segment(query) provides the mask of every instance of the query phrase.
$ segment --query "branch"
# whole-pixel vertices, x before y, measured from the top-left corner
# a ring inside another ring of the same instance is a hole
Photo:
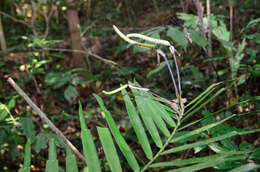
[[[32,26],[31,25],[27,23],[22,20],[17,19],[8,14],[4,12],[0,11],[0,15],[1,13],[2,15],[7,17],[14,21],[15,22],[20,23],[30,28],[31,30],[32,28]]]
[[[42,112],[38,106],[34,103],[32,101],[20,87],[16,84],[12,78],[8,78],[7,80],[12,87],[16,90],[18,94],[22,96],[24,99],[30,106],[40,117],[45,123],[47,123],[51,130],[57,134],[64,142],[64,143],[68,145],[81,160],[86,163],[86,161],[84,157],[77,149],[63,134],[51,121],[44,112]]]
[[[206,33],[203,22],[203,17],[204,9],[200,0],[193,0],[194,3],[197,9],[198,21],[199,28],[201,35],[203,35],[205,39],[205,32]]]

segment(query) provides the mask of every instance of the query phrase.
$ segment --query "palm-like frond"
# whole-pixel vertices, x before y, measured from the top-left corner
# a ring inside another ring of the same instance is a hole
[[[173,161],[158,162],[158,157],[200,147],[208,147],[214,151],[217,149],[221,142],[236,136],[259,132],[260,129],[244,130],[232,131],[220,134],[216,134],[210,138],[205,138],[206,133],[210,131],[214,128],[221,125],[228,120],[235,117],[235,113],[221,120],[210,123],[194,130],[186,130],[192,126],[206,119],[203,118],[189,123],[185,121],[229,87],[223,88],[216,91],[217,87],[222,83],[218,83],[212,85],[200,95],[185,106],[186,113],[182,116],[157,99],[147,92],[132,88],[131,89],[134,99],[130,98],[129,93],[124,87],[121,91],[129,118],[137,139],[147,159],[142,160],[145,166],[140,166],[134,153],[120,132],[111,114],[107,109],[102,99],[98,95],[93,94],[97,101],[108,124],[108,128],[97,127],[98,134],[108,162],[111,171],[116,172],[121,172],[122,168],[120,164],[123,160],[119,158],[115,143],[116,143],[132,170],[136,172],[141,171],[145,171],[149,168],[158,168],[170,171],[194,171],[217,166],[226,162],[236,162],[247,159],[255,150],[251,149],[243,150],[228,150],[216,151],[216,154],[207,156],[172,160]],[[89,171],[94,172],[101,171],[101,166],[91,132],[86,126],[81,105],[80,104],[79,109],[80,122],[82,131],[81,132],[83,148]],[[52,168],[57,169],[58,163],[56,156],[56,151],[54,141],[51,141],[49,158],[46,169]],[[66,163],[71,165],[66,165],[67,171],[78,171],[75,158],[70,149],[67,147],[67,154]],[[251,163],[233,167],[233,169],[254,169],[260,166],[254,163]],[[29,158],[28,144],[26,150],[28,155],[26,155],[27,159],[25,163],[27,168],[29,163],[28,156]],[[193,143],[186,143],[183,141],[189,139],[193,139]],[[176,143],[174,147],[168,145],[172,143]],[[181,131],[184,134],[177,136]],[[152,140],[149,140],[149,134]],[[179,143],[184,143],[180,145]]]

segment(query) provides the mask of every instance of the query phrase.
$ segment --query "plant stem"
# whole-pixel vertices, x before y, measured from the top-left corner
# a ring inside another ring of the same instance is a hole
[[[42,112],[38,106],[34,103],[32,101],[25,93],[14,81],[12,78],[8,78],[7,80],[12,87],[16,90],[18,94],[24,98],[24,99],[30,106],[40,117],[45,123],[47,123],[51,130],[57,134],[64,142],[64,143],[68,145],[77,156],[86,164],[86,162],[85,158],[78,150],[64,135],[52,122],[47,116],[46,114]]]
[[[143,172],[148,169],[151,164],[158,158],[168,145],[172,139],[172,138],[176,132],[180,124],[180,120],[179,118],[176,126],[171,134],[167,140],[164,144],[163,146],[156,154],[144,167],[141,171],[142,172]],[[182,116],[181,114],[178,115]]]
[[[171,69],[170,65],[166,56],[163,52],[162,50],[158,49],[157,50],[157,55],[160,56],[161,55],[164,59],[167,64],[169,72],[170,72],[170,75],[172,79],[175,91],[176,97],[179,98],[179,92],[177,88],[176,82],[174,78],[173,73]]]

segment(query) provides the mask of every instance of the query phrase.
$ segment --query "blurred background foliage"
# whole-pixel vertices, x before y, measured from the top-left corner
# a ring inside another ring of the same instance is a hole
[[[133,132],[122,104],[123,100],[122,96],[114,95],[108,98],[102,94],[102,90],[112,90],[134,78],[143,86],[151,89],[163,97],[174,100],[173,89],[165,61],[157,64],[156,54],[150,50],[129,45],[118,37],[112,29],[112,25],[116,25],[125,33],[137,32],[155,38],[168,40],[173,43],[179,54],[178,61],[182,77],[183,95],[187,100],[191,100],[213,83],[229,80],[237,80],[236,85],[212,102],[200,113],[191,120],[209,115],[221,108],[226,108],[225,112],[218,114],[218,116],[227,115],[231,113],[241,114],[241,120],[231,125],[238,128],[259,128],[260,60],[259,52],[260,36],[260,1],[254,0],[228,0],[211,1],[210,26],[208,22],[206,12],[206,2],[201,3],[204,8],[203,29],[199,23],[198,10],[195,1],[189,0],[180,1],[166,0],[124,0],[100,0],[96,1],[86,0],[1,0],[0,5],[0,36],[1,40],[0,63],[0,92],[0,171],[11,171],[20,168],[23,161],[22,153],[26,142],[26,137],[30,139],[32,146],[32,171],[41,171],[45,165],[48,154],[47,150],[48,142],[53,138],[60,147],[64,147],[58,137],[51,133],[48,126],[44,124],[40,119],[6,82],[7,77],[12,77],[68,138],[81,150],[80,137],[80,124],[77,116],[79,99],[85,108],[84,112],[89,129],[96,135],[95,125],[105,126],[104,120],[91,93],[96,93],[102,97],[112,112],[124,135],[131,143],[135,143]],[[238,142],[240,146],[247,145],[259,147],[260,143],[259,133],[248,137],[242,137]],[[64,149],[57,149],[59,163],[65,167]],[[191,41],[186,37],[186,33],[190,34]],[[203,120],[202,125],[211,123]],[[209,39],[209,30],[213,31]],[[210,134],[217,132],[212,130]],[[100,145],[98,140],[95,144]],[[105,164],[104,169],[108,170]]]

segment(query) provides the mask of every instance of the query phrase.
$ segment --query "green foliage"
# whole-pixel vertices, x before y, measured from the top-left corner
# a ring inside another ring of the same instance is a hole
[[[188,45],[188,41],[185,37],[185,33],[182,32],[176,28],[169,26],[169,28],[167,32],[167,36],[169,37],[175,42],[180,45],[186,50]]]
[[[48,73],[45,77],[45,81],[46,83],[54,86],[54,89],[56,89],[67,86],[65,89],[64,94],[64,96],[67,101],[71,103],[75,101],[75,100],[79,95],[79,94],[76,87],[77,86],[81,85],[79,86],[85,87],[86,85],[86,83],[82,77],[77,73],[75,72],[79,72],[83,70],[84,69],[76,68],[66,72],[52,72]]]
[[[104,128],[98,127],[97,130],[103,147],[105,152],[106,157],[108,161],[109,165],[111,169],[111,171],[116,172],[122,172],[121,166],[120,163],[116,150],[115,145],[114,145],[112,137],[108,129],[106,128]]]
[[[30,147],[31,143],[30,139],[28,139],[25,146],[25,152],[24,159],[24,163],[22,168],[20,168],[18,172],[30,172],[31,156],[31,149]]]
[[[90,131],[87,127],[85,123],[85,122],[84,118],[81,104],[80,103],[79,110],[80,119],[81,131],[81,135],[83,148],[85,157],[88,164],[88,168],[90,172],[101,171],[101,170],[98,158],[97,153],[93,139],[93,138]]]
[[[24,118],[20,118],[20,122],[24,133],[23,134],[33,142],[35,138],[35,134],[34,125],[32,119],[27,117],[22,117]]]
[[[51,139],[49,143],[49,154],[48,159],[46,165],[45,171],[48,172],[57,172],[59,171],[59,167],[57,158],[56,147],[54,139]]]
[[[244,106],[253,106],[257,109],[259,105],[257,96],[250,98],[250,93],[257,94],[257,84],[251,84],[260,78],[260,63],[258,46],[260,42],[258,30],[260,21],[257,17],[259,2],[250,0],[241,2],[234,0],[232,2],[237,11],[234,15],[239,14],[248,8],[248,16],[239,16],[239,20],[234,16],[233,21],[233,34],[229,32],[226,13],[228,6],[226,1],[217,1],[211,2],[212,11],[216,12],[222,9],[221,16],[210,14],[210,24],[212,31],[213,58],[201,59],[204,54],[199,49],[206,51],[209,42],[198,31],[198,17],[191,14],[178,13],[178,17],[184,21],[183,28],[171,26],[164,26],[154,27],[140,33],[152,37],[172,41],[181,55],[177,60],[182,69],[182,84],[185,88],[183,93],[189,101],[185,105],[184,114],[180,115],[167,104],[149,93],[135,88],[121,90],[121,95],[112,97],[107,107],[99,96],[94,95],[98,102],[107,125],[103,124],[103,120],[94,121],[103,127],[97,127],[98,138],[93,135],[95,131],[90,130],[86,125],[81,104],[79,110],[83,149],[87,164],[84,171],[122,171],[127,170],[144,171],[151,167],[158,171],[192,171],[206,169],[224,171],[252,171],[259,167],[257,163],[260,156],[259,149],[255,149],[255,145],[248,142],[237,144],[240,136],[260,131],[250,126],[245,129],[233,127],[236,122],[244,117],[234,106],[242,107],[245,114],[252,115],[260,110],[245,112]],[[115,86],[115,82],[125,83],[133,74],[147,87],[157,87],[155,91],[160,95],[163,91],[165,97],[172,99],[168,85],[168,79],[164,78],[163,72],[167,71],[167,62],[162,62],[156,69],[150,69],[155,64],[148,62],[150,53],[144,54],[148,49],[127,45],[118,46],[116,51],[109,46],[114,43],[106,29],[116,22],[120,27],[139,29],[135,22],[142,19],[141,7],[151,6],[150,1],[140,1],[143,5],[135,5],[128,2],[120,3],[105,1],[93,1],[91,10],[87,10],[95,15],[88,14],[87,22],[81,18],[82,23],[87,23],[88,26],[80,25],[82,39],[94,37],[102,37],[102,51],[107,57],[115,58],[121,64],[121,55],[131,46],[134,53],[143,52],[134,55],[127,53],[127,62],[133,66],[123,67],[118,70],[89,60],[88,70],[93,72],[102,71],[102,74],[81,73],[83,69],[65,69],[65,65],[59,61],[68,58],[64,52],[58,52],[52,48],[66,48],[70,43],[68,39],[67,23],[62,20],[67,8],[65,0],[52,1],[22,2],[15,0],[13,4],[8,1],[2,1],[1,8],[16,19],[29,24],[35,24],[35,28],[29,27],[25,30],[22,25],[13,28],[8,17],[1,15],[4,22],[4,27],[10,52],[29,51],[33,53],[21,60],[27,73],[19,72],[19,84],[30,90],[30,95],[35,96],[34,90],[30,88],[32,80],[41,90],[37,93],[43,93],[43,97],[62,92],[61,96],[71,104],[81,95],[79,87],[85,88],[87,84],[93,89],[98,91],[102,88]],[[30,143],[36,153],[50,145],[46,171],[59,171],[54,139],[58,147],[64,148],[58,140],[56,135],[47,133],[36,134],[34,130],[39,127],[29,117],[24,117],[24,113],[29,114],[20,102],[16,107],[16,96],[10,97],[3,80],[0,86],[4,93],[1,97],[0,112],[0,135],[1,155],[21,157],[16,146],[24,143],[24,135],[28,138],[25,148],[25,154],[24,167],[18,171],[30,171]],[[234,78],[239,77],[236,86],[241,86],[235,101],[224,107],[225,93],[231,86],[229,82],[217,83],[206,88],[209,82],[217,82],[227,78],[230,70]],[[70,149],[66,147],[66,171],[78,171],[77,162],[74,155]],[[42,34],[46,25],[44,13],[50,9],[54,9],[55,18],[50,18],[50,32],[46,37]],[[17,67],[11,63],[11,70],[9,62],[0,61],[0,65],[3,76],[8,76]],[[116,115],[123,115],[121,106],[124,101],[128,117],[125,121],[116,121]],[[88,4],[80,0],[76,7],[80,14],[85,12]],[[69,105],[70,113],[64,121],[71,121],[77,118],[73,113],[75,109]],[[91,113],[96,114],[100,109],[93,108],[93,99],[87,97],[88,107],[91,106]],[[212,63],[216,67],[214,73],[208,72],[209,66],[202,65],[200,61]],[[52,100],[55,109],[62,109],[67,106],[66,102],[60,107],[55,106],[60,103]],[[33,5],[37,8],[34,22],[30,9]],[[164,9],[163,1],[157,1],[157,10]],[[203,21],[206,32],[210,29],[205,16]],[[98,145],[102,147],[105,153],[104,158],[101,149],[97,152]],[[167,161],[167,157],[172,155],[175,160]],[[191,150],[188,158],[181,156],[187,154],[187,150]],[[145,63],[145,68],[137,67],[140,63]],[[13,116],[13,112],[20,112],[18,117]],[[246,84],[247,88],[246,92],[241,88]],[[119,127],[126,129],[126,133],[121,131]],[[148,69],[147,79],[143,78]],[[175,9],[176,4],[172,3],[171,7]],[[189,32],[192,44],[187,37]],[[240,26],[246,26],[238,32]],[[55,120],[61,120],[57,114]],[[220,111],[215,109],[220,104]],[[173,60],[168,60],[172,66]],[[43,108],[50,108],[44,104]],[[91,78],[87,82],[85,78]],[[95,85],[92,81],[98,81]],[[209,151],[213,154],[208,156]],[[135,19],[133,13],[137,14]],[[214,101],[221,94],[220,98]],[[19,4],[24,5],[19,8]]]
[[[67,146],[66,149],[66,171],[69,172],[78,172],[78,170],[76,158],[71,149]]]

